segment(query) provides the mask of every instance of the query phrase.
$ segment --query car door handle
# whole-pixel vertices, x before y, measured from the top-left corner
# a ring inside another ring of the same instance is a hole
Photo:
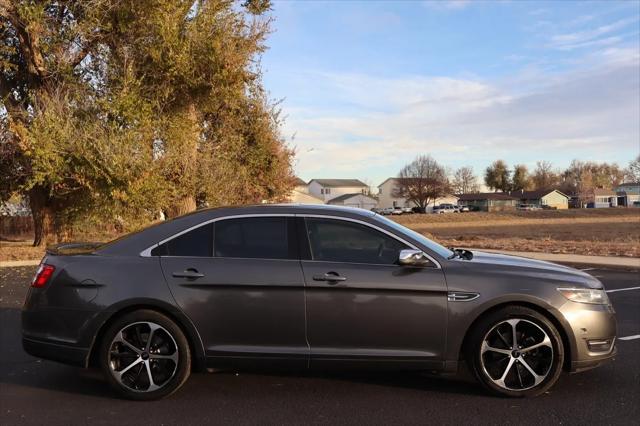
[[[338,282],[342,282],[347,280],[347,278],[339,275],[337,273],[333,272],[329,272],[321,275],[314,275],[313,278],[314,281],[325,281],[329,283],[330,284],[334,284]]]
[[[173,272],[172,275],[173,277],[180,278],[194,279],[201,278],[205,276],[204,274],[200,273],[195,269],[194,268],[190,268],[180,272]]]

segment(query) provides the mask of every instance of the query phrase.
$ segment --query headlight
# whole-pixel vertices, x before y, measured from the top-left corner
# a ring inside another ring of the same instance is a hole
[[[601,304],[609,304],[609,300],[606,293],[603,289],[574,288],[573,288],[558,288],[558,291],[565,297],[569,300],[580,303]]]

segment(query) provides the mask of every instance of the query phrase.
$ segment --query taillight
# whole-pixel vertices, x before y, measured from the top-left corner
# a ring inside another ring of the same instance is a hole
[[[54,266],[46,264],[41,264],[36,273],[32,281],[31,286],[37,288],[41,288],[45,286],[50,279],[53,274],[55,270]]]

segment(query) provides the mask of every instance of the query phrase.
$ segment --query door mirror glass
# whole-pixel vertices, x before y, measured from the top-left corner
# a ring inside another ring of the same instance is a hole
[[[430,266],[431,262],[424,252],[419,250],[409,249],[405,249],[400,251],[398,261],[399,264],[405,266],[418,266],[416,267]]]

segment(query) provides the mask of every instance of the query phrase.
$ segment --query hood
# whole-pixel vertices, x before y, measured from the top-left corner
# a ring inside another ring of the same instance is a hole
[[[483,265],[497,267],[505,273],[524,274],[550,280],[562,282],[572,283],[592,288],[602,288],[603,286],[599,280],[584,272],[573,268],[545,261],[516,256],[478,251],[473,250],[473,260],[459,260],[463,262],[479,266]]]

